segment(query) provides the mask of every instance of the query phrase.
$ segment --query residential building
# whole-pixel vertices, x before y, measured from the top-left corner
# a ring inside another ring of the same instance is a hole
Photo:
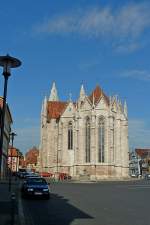
[[[25,155],[25,160],[26,168],[31,170],[36,171],[37,169],[37,159],[39,154],[39,150],[35,147],[31,148],[33,149],[28,150],[28,151]]]
[[[140,163],[139,165],[140,160],[137,155],[135,151],[133,151],[129,153],[129,175],[132,177],[138,177],[140,174],[141,173],[140,168]]]
[[[142,148],[144,149],[140,148],[136,148],[135,150],[137,157],[139,161],[140,173],[142,175],[147,173],[150,172],[150,149],[146,149]]]
[[[2,155],[1,172],[2,173],[1,176],[4,177],[7,175],[7,161],[8,155],[9,139],[10,139],[9,136],[11,129],[12,121],[13,123],[11,114],[8,104],[6,104],[5,118],[4,123],[4,129],[3,142]],[[2,111],[3,103],[3,99],[4,98],[0,97],[0,117],[1,119]]]
[[[41,116],[41,137],[39,151],[39,166],[41,171],[56,173],[67,173],[76,179],[81,179],[84,177],[91,179],[127,178],[129,174],[129,159],[128,136],[128,124],[127,105],[125,101],[123,105],[117,96],[108,97],[98,85],[88,97],[85,92],[83,85],[81,87],[79,97],[76,102],[73,102],[71,98],[67,101],[61,101],[59,100],[55,83],[53,83],[49,99],[45,98],[42,105]]]
[[[9,146],[8,153],[8,168],[13,172],[18,172],[19,168],[20,151],[16,148],[11,146]]]

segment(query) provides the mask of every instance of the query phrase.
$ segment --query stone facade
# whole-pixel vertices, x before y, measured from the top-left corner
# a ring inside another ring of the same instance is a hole
[[[129,164],[128,153],[129,152],[128,145],[128,123],[127,108],[126,101],[122,107],[122,103],[116,96],[108,98],[99,86],[96,87],[90,96],[86,96],[83,85],[81,87],[79,98],[75,104],[71,99],[67,102],[59,101],[55,84],[53,83],[49,99],[45,98],[42,105],[41,118],[41,137],[39,150],[39,166],[41,171],[56,173],[64,172],[69,174],[76,179],[80,179],[83,177],[87,177],[94,180],[95,179],[124,178],[128,177]]]

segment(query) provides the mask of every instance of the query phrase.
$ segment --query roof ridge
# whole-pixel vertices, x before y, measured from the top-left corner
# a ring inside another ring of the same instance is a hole
[[[95,88],[92,92],[90,96],[87,97],[89,98],[92,104],[93,100],[93,94],[94,96],[94,103],[97,104],[102,96],[104,96],[104,97],[108,105],[109,103],[109,98],[108,97],[104,92],[101,87],[97,84]]]

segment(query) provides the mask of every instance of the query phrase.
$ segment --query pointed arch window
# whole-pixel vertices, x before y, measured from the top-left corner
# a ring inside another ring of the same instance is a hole
[[[85,145],[86,143],[85,147],[86,147],[85,151],[86,149],[86,162],[90,162],[90,120],[88,116],[86,119],[86,129],[85,127],[86,131],[85,129],[86,142]]]
[[[72,122],[69,122],[68,127],[68,149],[71,150],[73,149],[73,129]]]
[[[98,128],[98,161],[100,162],[104,162],[105,158],[104,157],[105,150],[104,152],[105,148],[105,144],[104,146],[105,140],[105,122],[104,117],[100,117],[99,119]]]

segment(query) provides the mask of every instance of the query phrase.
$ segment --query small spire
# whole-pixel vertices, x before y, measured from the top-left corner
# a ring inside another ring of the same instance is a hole
[[[114,102],[118,103],[118,95],[114,95]]]
[[[69,93],[69,102],[72,102],[72,93]]]
[[[47,98],[45,95],[45,97],[42,104],[41,116],[43,119],[44,122],[47,115]]]
[[[124,113],[127,118],[128,115],[127,104],[125,100],[124,105]]]
[[[84,101],[86,94],[85,96],[85,91],[83,85],[83,83],[81,86],[79,99],[80,101]]]
[[[44,107],[44,101],[42,101],[41,114],[43,113]]]
[[[47,97],[45,96],[43,104],[43,110],[44,114],[45,114],[47,106]]]
[[[44,106],[46,102],[47,104],[47,97],[45,95],[44,102]]]
[[[121,112],[123,111],[122,107],[122,103],[120,99],[119,98],[119,102],[118,105],[119,103],[119,108]]]
[[[53,82],[53,83],[50,94],[49,101],[59,101],[59,100],[56,87],[55,82]]]

